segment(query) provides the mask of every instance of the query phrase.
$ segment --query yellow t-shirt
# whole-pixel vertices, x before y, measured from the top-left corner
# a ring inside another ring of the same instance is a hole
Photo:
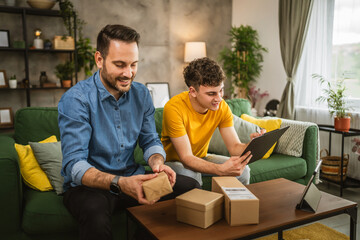
[[[189,92],[183,92],[183,93],[176,95],[167,102],[164,108],[162,126],[162,135],[161,139],[167,156],[167,161],[179,161],[179,157],[170,139],[183,136],[187,134],[189,138],[193,155],[201,158],[206,156],[207,154],[209,143],[214,132],[217,127],[222,128],[233,126],[233,117],[230,108],[224,100],[220,103],[218,110],[214,111],[210,110],[205,114],[201,114],[195,111],[190,103]]]

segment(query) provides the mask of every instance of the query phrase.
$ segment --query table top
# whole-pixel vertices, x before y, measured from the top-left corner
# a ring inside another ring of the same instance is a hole
[[[157,203],[153,205],[144,205],[128,208],[128,212],[139,222],[145,227],[158,239],[170,239],[174,240],[179,239],[229,239],[240,238],[265,232],[281,228],[292,227],[298,225],[328,217],[328,215],[333,215],[340,214],[347,209],[356,207],[357,203],[353,202],[322,192],[322,197],[316,213],[307,212],[295,209],[298,202],[299,202],[305,186],[285,179],[277,179],[248,185],[247,187],[260,201],[259,217],[260,223],[258,224],[236,226],[232,227],[228,225],[224,218],[208,228],[204,229],[176,221],[176,211],[175,200],[170,200]]]
[[[332,125],[330,125],[318,124],[319,130],[324,131],[331,132],[335,133],[344,134],[344,136],[356,136],[360,135],[360,131],[359,129],[349,128],[351,129],[347,132],[339,131],[335,130],[334,126]]]

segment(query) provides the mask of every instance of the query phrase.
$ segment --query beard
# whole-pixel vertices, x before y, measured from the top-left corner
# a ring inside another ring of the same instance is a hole
[[[117,92],[121,95],[129,91],[131,87],[133,81],[136,75],[134,73],[131,78],[125,77],[116,77],[108,73],[108,72],[104,63],[103,66],[102,71],[100,71],[101,77],[103,80],[106,86],[112,90],[118,91]],[[121,86],[121,81],[130,81],[130,83],[126,86]]]

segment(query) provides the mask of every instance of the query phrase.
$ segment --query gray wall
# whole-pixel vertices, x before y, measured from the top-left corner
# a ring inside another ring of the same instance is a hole
[[[100,0],[72,0],[80,16],[87,23],[83,31],[85,36],[90,38],[94,48],[97,34],[105,24],[123,24],[133,27],[141,34],[140,53],[140,62],[136,81],[143,83],[150,82],[168,82],[170,86],[170,95],[173,96],[187,89],[182,77],[182,71],[185,65],[183,59],[185,41],[205,41],[207,45],[207,55],[216,60],[219,52],[224,46],[229,44],[227,33],[231,27],[232,0],[226,0]],[[46,71],[50,81],[57,82],[53,68],[60,60],[65,59],[68,55],[60,54],[34,54],[30,55],[30,76],[32,84],[38,84],[40,71]],[[33,40],[33,29],[40,27],[43,31],[43,39],[51,38],[55,35],[62,35],[65,31],[60,18],[52,18],[32,17],[28,24],[28,39]],[[21,53],[8,52],[0,52],[0,69],[5,69],[8,74],[16,74],[19,82],[25,75],[24,70],[25,68]],[[32,92],[31,98],[32,106],[56,106],[64,90],[37,90]],[[22,39],[20,15],[16,15],[0,13],[1,29],[9,29],[11,33],[11,40]],[[11,107],[15,110],[26,105],[23,91],[0,91],[0,107]],[[17,5],[22,6],[27,6],[26,0],[18,0]],[[84,79],[84,74],[80,74],[79,79]],[[0,5],[5,1],[0,0]],[[58,9],[57,4],[53,9]]]

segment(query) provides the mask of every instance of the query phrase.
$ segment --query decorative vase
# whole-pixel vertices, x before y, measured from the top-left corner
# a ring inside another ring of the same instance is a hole
[[[350,128],[350,119],[351,119],[350,117],[346,117],[342,118],[335,117],[334,120],[334,126],[335,130],[339,131],[348,132]]]
[[[12,89],[16,89],[17,87],[17,80],[15,79],[10,79],[9,82],[9,87]]]
[[[45,71],[42,71],[40,77],[39,76],[40,86],[43,87],[44,86],[44,82],[45,84],[48,80],[47,76]]]
[[[34,39],[34,40],[33,44],[35,48],[36,49],[43,49],[44,47],[44,43],[42,39],[38,38]]]
[[[71,86],[71,80],[62,80],[61,83],[62,83],[62,87],[65,88],[70,88]]]

